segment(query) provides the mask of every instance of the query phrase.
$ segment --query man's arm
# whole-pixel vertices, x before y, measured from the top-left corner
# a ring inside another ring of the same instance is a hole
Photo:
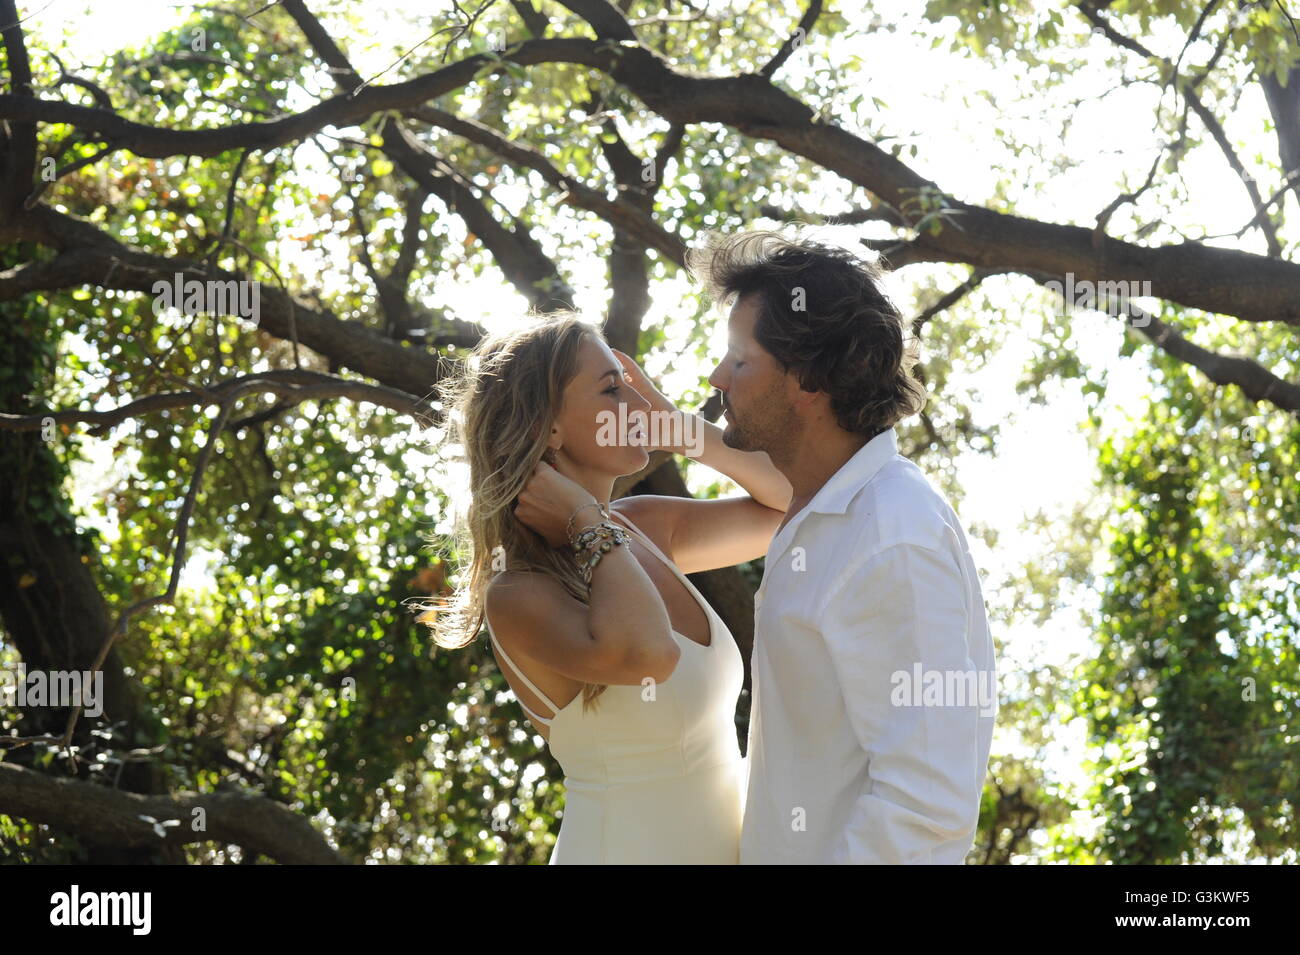
[[[902,542],[873,555],[846,574],[828,600],[820,623],[852,727],[868,759],[869,790],[859,794],[846,829],[837,835],[830,862],[837,864],[929,864],[932,850],[940,844],[972,837],[977,823],[984,772],[979,763],[979,701],[944,698],[945,703],[970,702],[970,706],[896,705],[921,701],[925,683],[914,687],[918,662],[923,675],[937,671],[947,687],[949,672],[968,673],[974,669],[967,643],[969,616],[964,575],[949,552]]]

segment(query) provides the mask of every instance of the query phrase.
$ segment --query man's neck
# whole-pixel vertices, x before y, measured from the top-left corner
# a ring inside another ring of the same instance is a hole
[[[777,534],[815,497],[817,492],[870,440],[861,435],[835,428],[801,432],[799,441],[778,459],[773,456],[773,462],[791,483],[793,491],[790,505],[778,529]]]

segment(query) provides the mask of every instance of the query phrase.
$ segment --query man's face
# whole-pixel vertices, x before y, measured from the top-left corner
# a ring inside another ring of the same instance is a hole
[[[722,439],[727,446],[744,451],[765,451],[776,458],[797,434],[797,418],[791,388],[798,388],[792,376],[782,370],[775,358],[753,337],[760,302],[755,294],[736,300],[728,319],[728,350],[709,378],[710,384],[722,393],[725,425]]]

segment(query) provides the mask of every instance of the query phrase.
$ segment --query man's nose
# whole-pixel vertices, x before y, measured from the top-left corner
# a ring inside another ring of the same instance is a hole
[[[725,377],[723,374],[723,364],[719,363],[715,368],[708,378],[708,382],[712,387],[721,391],[725,391]]]

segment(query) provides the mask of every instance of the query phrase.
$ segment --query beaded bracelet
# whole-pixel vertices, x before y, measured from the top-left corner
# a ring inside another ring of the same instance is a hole
[[[575,553],[580,554],[585,550],[589,551],[596,548],[603,542],[617,541],[619,545],[626,540],[630,539],[623,529],[610,521],[603,521],[597,524],[589,526],[579,533],[572,545]],[[604,551],[609,551],[607,546]]]
[[[610,535],[604,528],[612,527],[616,530],[622,530],[615,525],[608,521],[603,521],[585,528],[570,540],[575,553],[579,553],[590,548],[595,542]]]
[[[592,502],[578,506],[571,515],[566,525],[566,539],[573,542],[574,536],[573,523],[579,513],[586,508],[591,507],[596,507],[604,519],[608,520],[610,516],[605,507],[597,502]]]
[[[585,581],[589,586],[595,568],[605,554],[615,547],[631,542],[631,537],[621,528],[608,520],[584,529],[572,546]],[[587,557],[581,556],[585,550]]]

